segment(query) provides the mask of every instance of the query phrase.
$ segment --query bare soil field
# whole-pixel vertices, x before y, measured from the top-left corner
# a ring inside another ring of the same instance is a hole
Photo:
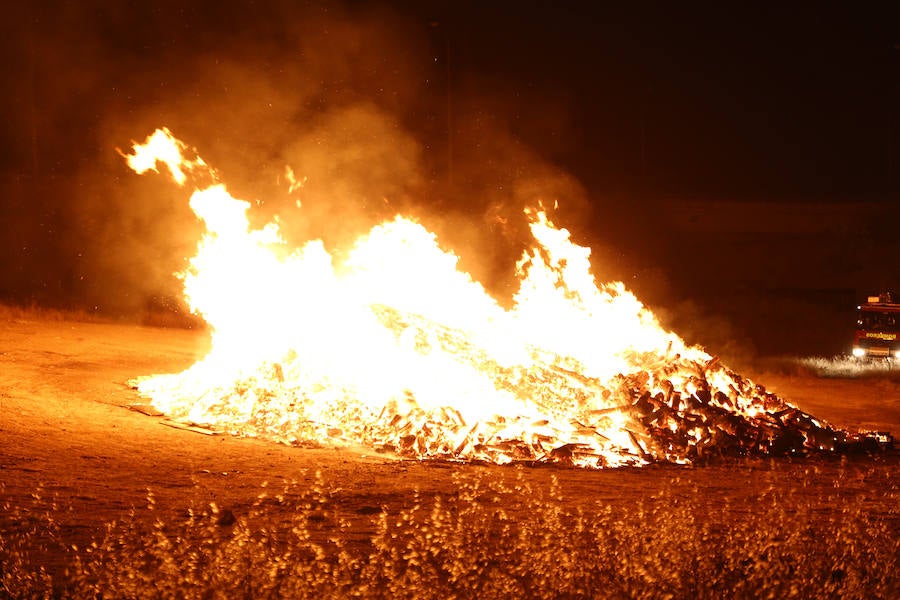
[[[6,594],[16,595],[16,576],[12,549],[45,569],[59,595],[75,594],[58,586],[77,551],[103,539],[111,522],[166,523],[183,520],[189,511],[214,504],[215,525],[221,529],[245,517],[260,525],[289,522],[298,505],[277,494],[282,488],[302,499],[309,489],[319,489],[318,505],[304,508],[311,536],[322,543],[366,547],[381,533],[378,517],[404,515],[439,498],[498,504],[509,522],[532,520],[536,497],[574,516],[609,510],[619,515],[651,513],[660,522],[684,518],[679,502],[688,507],[698,537],[685,552],[716,553],[718,546],[704,546],[703,536],[737,527],[774,528],[773,522],[801,510],[803,526],[824,531],[848,517],[848,510],[879,530],[880,540],[843,540],[842,544],[880,543],[889,558],[873,567],[896,567],[900,524],[897,511],[899,458],[896,451],[865,455],[719,460],[687,467],[667,465],[600,471],[553,467],[472,465],[399,460],[364,449],[296,448],[257,440],[205,434],[164,425],[163,420],[126,409],[139,399],[126,382],[134,376],[182,370],[206,352],[208,341],[204,331],[56,320],[36,315],[7,313],[0,323],[0,507],[0,539],[6,539],[6,565],[0,543],[0,581],[7,576]],[[855,378],[821,378],[807,370],[786,368],[748,375],[802,409],[845,429],[862,428],[900,433],[900,379],[891,373]],[[834,587],[849,584],[851,566],[826,565],[821,582],[805,582],[851,597],[870,591],[885,598],[897,591],[897,575],[862,576],[853,589]],[[54,516],[54,538],[25,549],[9,541],[34,529],[41,510]],[[644,583],[607,596],[631,595],[634,590],[672,591],[675,597],[691,593],[689,587],[667,588],[668,584],[630,571],[628,578],[641,576]],[[564,547],[573,531],[556,531],[559,556],[578,551],[577,543]],[[646,530],[633,552],[652,553],[659,540]],[[818,544],[815,531],[804,534],[811,548]],[[411,595],[425,596],[424,587],[407,587]],[[692,578],[704,577],[695,560]],[[449,585],[456,579],[445,574],[437,580]],[[783,539],[788,533],[776,531],[771,539]],[[494,490],[490,498],[472,490]],[[599,593],[586,584],[585,596]],[[547,595],[533,588],[524,595]],[[269,494],[278,500],[260,501]]]

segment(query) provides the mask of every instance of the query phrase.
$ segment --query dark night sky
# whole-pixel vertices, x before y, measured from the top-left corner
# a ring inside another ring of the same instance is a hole
[[[128,175],[115,151],[164,124],[195,147],[246,197],[266,198],[261,213],[281,206],[274,180],[286,163],[309,175],[305,220],[291,232],[299,238],[315,234],[339,242],[369,222],[400,210],[417,214],[456,248],[475,275],[501,294],[521,245],[520,228],[496,230],[496,216],[519,215],[523,204],[560,200],[558,221],[594,250],[599,279],[621,279],[680,333],[724,353],[754,348],[764,353],[841,351],[854,302],[867,293],[900,286],[900,6],[896,2],[686,3],[431,2],[381,3],[208,2],[114,3],[96,1],[23,3],[3,8],[4,127],[0,132],[0,298],[132,314],[170,303],[178,289],[170,274],[181,267],[198,234],[184,198],[163,182]]]

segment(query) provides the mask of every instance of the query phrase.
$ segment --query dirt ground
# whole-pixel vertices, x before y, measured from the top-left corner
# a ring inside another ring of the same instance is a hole
[[[24,506],[36,489],[71,507],[62,528],[73,544],[82,544],[102,532],[104,523],[127,516],[129,509],[146,505],[148,490],[155,496],[159,513],[180,514],[192,502],[214,502],[238,513],[253,503],[265,481],[272,487],[288,481],[311,482],[317,472],[340,491],[335,502],[346,515],[366,515],[379,508],[408,506],[415,489],[425,494],[452,492],[451,472],[496,472],[501,478],[521,471],[533,485],[548,485],[555,476],[568,503],[633,503],[651,496],[666,480],[701,492],[711,505],[751,503],[760,491],[774,486],[792,489],[802,474],[806,482],[802,494],[833,494],[837,473],[851,473],[848,494],[865,494],[872,480],[882,481],[885,471],[894,483],[900,461],[895,452],[869,456],[737,460],[693,467],[655,466],[639,469],[592,471],[555,467],[525,468],[401,461],[365,450],[294,448],[256,440],[203,434],[165,426],[161,420],[125,408],[139,399],[125,382],[136,375],[180,371],[206,352],[208,341],[203,331],[77,322],[29,317],[4,317],[0,324],[0,500]],[[885,430],[900,435],[900,377],[886,376],[851,379],[824,378],[784,371],[772,374],[750,374],[763,385],[809,412],[840,427]],[[0,532],[11,525],[0,513]],[[360,527],[368,527],[368,519],[359,518]],[[872,479],[873,470],[883,475]]]

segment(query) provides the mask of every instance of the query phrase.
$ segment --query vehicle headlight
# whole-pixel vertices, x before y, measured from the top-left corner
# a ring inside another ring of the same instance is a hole
[[[865,349],[864,349],[860,347],[853,347],[852,351],[852,355],[855,357],[859,358],[864,357],[866,353]]]

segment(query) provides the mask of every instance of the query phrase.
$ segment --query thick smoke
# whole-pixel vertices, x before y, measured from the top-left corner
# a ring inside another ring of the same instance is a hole
[[[448,68],[449,50],[438,24],[411,20],[387,9],[351,9],[336,5],[302,9],[276,3],[261,7],[213,5],[126,7],[97,2],[20,8],[14,17],[23,23],[12,46],[17,72],[29,84],[11,99],[22,118],[8,135],[18,146],[5,162],[2,278],[0,288],[4,298],[137,316],[148,311],[179,309],[180,284],[174,276],[191,254],[201,228],[186,205],[190,190],[180,190],[161,177],[131,175],[118,153],[163,124],[196,149],[216,169],[235,195],[255,203],[251,218],[260,224],[278,215],[286,235],[293,244],[320,237],[336,252],[377,222],[401,213],[419,218],[462,257],[462,266],[500,295],[509,291],[514,263],[525,241],[524,206],[562,204],[561,222],[577,227],[586,211],[586,193],[576,181],[517,140],[503,114],[503,92],[472,75],[456,74]],[[548,122],[563,120],[564,106],[547,107],[541,113]],[[289,193],[288,166],[302,186]]]
[[[896,286],[895,175],[896,124],[890,67],[900,56],[884,35],[889,18],[842,8],[822,10],[819,18],[833,28],[809,28],[807,11],[786,6],[772,13],[659,9],[591,5],[564,11],[514,3],[338,3],[171,1],[144,3],[38,1],[4,6],[0,44],[6,78],[0,106],[6,118],[0,134],[0,301],[87,309],[106,315],[183,311],[176,271],[183,269],[201,231],[187,204],[190,191],[178,189],[162,177],[133,175],[117,153],[164,124],[218,169],[234,195],[255,202],[252,217],[258,225],[278,215],[291,242],[321,237],[334,252],[381,219],[402,213],[416,217],[461,257],[461,265],[502,301],[513,292],[513,266],[528,238],[522,208],[539,203],[561,207],[551,217],[592,250],[598,280],[621,280],[688,337],[744,348],[763,343],[780,351],[840,352],[857,298]],[[764,201],[783,207],[804,204],[805,210],[764,215],[756,228],[746,229],[737,205],[764,206]],[[286,166],[304,185],[289,194]],[[843,211],[823,211],[825,201],[847,208]],[[741,30],[720,26],[746,20]]]

